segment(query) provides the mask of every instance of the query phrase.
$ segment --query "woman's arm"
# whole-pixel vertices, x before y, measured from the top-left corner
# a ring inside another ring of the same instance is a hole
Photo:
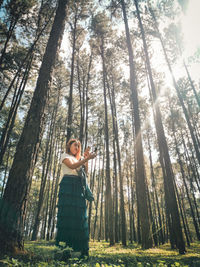
[[[66,158],[62,161],[65,165],[71,169],[75,169],[83,165],[89,161],[91,159],[92,159],[96,157],[96,154],[94,153],[89,153],[89,155],[83,159],[75,163],[72,162],[70,158]]]

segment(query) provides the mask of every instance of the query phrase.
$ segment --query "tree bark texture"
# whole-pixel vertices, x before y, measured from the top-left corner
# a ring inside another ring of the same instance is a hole
[[[16,246],[23,250],[23,242],[22,233],[20,229],[24,206],[29,193],[31,181],[31,171],[34,165],[43,131],[45,118],[45,108],[48,101],[48,95],[51,84],[51,78],[57,52],[60,46],[64,29],[66,14],[67,0],[59,0],[55,18],[45,52],[39,74],[36,87],[28,114],[25,123],[20,139],[17,146],[16,152],[10,172],[2,201],[0,207],[0,247],[1,251],[6,251],[13,250]]]
[[[123,14],[125,26],[127,44],[129,55],[130,79],[131,100],[132,102],[134,116],[135,138],[136,138],[135,143],[136,159],[137,183],[139,211],[139,215],[141,228],[141,234],[142,248],[146,249],[152,247],[153,244],[152,239],[152,235],[151,231],[149,215],[147,199],[146,176],[145,171],[144,160],[142,140],[141,130],[141,126],[139,112],[138,94],[137,91],[136,74],[132,46],[130,36],[128,23],[126,13],[124,0],[121,0]]]

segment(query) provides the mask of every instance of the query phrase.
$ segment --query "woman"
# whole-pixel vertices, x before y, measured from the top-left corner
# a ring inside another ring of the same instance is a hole
[[[63,176],[60,186],[58,204],[57,227],[56,245],[59,245],[59,242],[65,242],[67,246],[72,247],[74,251],[81,251],[81,257],[89,256],[89,237],[86,204],[85,198],[83,196],[83,188],[81,180],[81,177],[79,177],[77,172],[78,168],[84,165],[87,172],[88,166],[88,161],[96,157],[96,153],[90,153],[89,148],[85,151],[83,160],[81,157],[81,146],[80,141],[75,139],[70,139],[66,146],[66,153],[63,153],[61,157],[61,169]]]

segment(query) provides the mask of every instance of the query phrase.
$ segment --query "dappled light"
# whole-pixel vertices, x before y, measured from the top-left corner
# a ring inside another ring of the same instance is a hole
[[[17,266],[169,266],[198,266],[200,262],[200,122],[200,79],[199,75],[200,59],[199,14],[200,2],[196,0],[187,1],[171,0],[120,1],[63,0],[0,0],[0,265]]]

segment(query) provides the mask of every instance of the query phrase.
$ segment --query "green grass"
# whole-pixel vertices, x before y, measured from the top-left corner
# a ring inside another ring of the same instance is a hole
[[[135,244],[131,244],[126,247],[124,247],[120,244],[110,247],[108,242],[90,242],[90,258],[87,260],[79,260],[79,253],[72,252],[72,258],[64,261],[63,258],[64,253],[68,253],[69,248],[64,249],[60,249],[55,246],[53,242],[41,241],[29,241],[25,243],[26,253],[21,253],[15,256],[6,256],[0,260],[0,266],[32,266],[36,267],[51,266],[83,266],[106,267],[132,266],[141,267],[188,267],[200,267],[200,243],[198,242],[191,244],[191,248],[187,248],[187,253],[184,255],[179,255],[178,251],[174,250],[171,250],[169,244],[164,245],[159,247],[146,250],[143,250]]]

